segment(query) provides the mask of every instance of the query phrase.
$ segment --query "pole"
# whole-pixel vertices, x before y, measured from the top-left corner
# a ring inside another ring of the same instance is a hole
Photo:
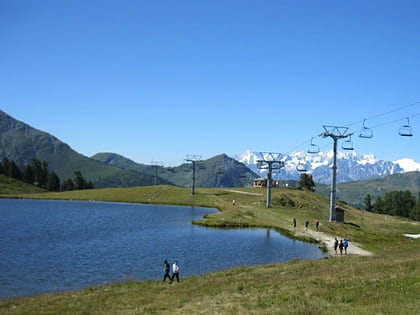
[[[329,221],[331,222],[336,220],[336,212],[335,208],[336,198],[336,185],[337,161],[337,142],[338,138],[337,137],[333,137],[334,142],[333,145],[333,161],[332,174],[332,178],[330,196],[330,214]]]
[[[330,196],[330,211],[329,222],[336,221],[336,184],[337,162],[337,145],[338,139],[343,139],[349,137],[354,133],[347,133],[348,127],[331,126],[325,125],[323,127],[325,132],[321,134],[324,137],[331,137],[333,140],[333,159],[332,176]]]
[[[190,162],[192,162],[192,195],[196,194],[195,193],[195,162],[194,160]]]
[[[271,198],[272,180],[272,164],[270,160],[270,163],[268,163],[267,183],[267,195],[266,206],[267,208],[271,208]]]

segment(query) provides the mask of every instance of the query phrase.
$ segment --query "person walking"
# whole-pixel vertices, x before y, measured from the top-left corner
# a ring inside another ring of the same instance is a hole
[[[308,231],[309,223],[309,222],[307,219],[305,222],[305,231]]]
[[[335,255],[336,253],[337,255],[337,250],[339,243],[338,239],[335,237],[334,244]]]
[[[164,270],[164,276],[163,281],[165,282],[167,278],[170,280],[171,280],[171,277],[169,273],[170,271],[170,265],[168,261],[166,260],[162,263],[164,263],[164,267],[163,272]]]
[[[320,223],[317,219],[315,222],[316,231],[318,231],[319,225]]]
[[[297,225],[295,217],[293,220],[293,224],[294,230],[296,227],[296,223]]]
[[[340,240],[339,245],[340,255],[344,254],[343,253],[343,240]]]
[[[344,239],[343,244],[344,252],[346,256],[347,252],[347,250],[349,243],[348,245],[348,240],[346,239]]]
[[[178,283],[179,281],[179,266],[177,261],[175,260],[172,266],[172,276],[170,284],[171,283],[172,283],[175,277],[176,277]]]

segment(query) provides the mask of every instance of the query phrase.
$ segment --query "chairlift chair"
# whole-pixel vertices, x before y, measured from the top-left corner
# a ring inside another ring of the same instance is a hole
[[[365,126],[365,123],[366,119],[364,119],[363,124],[363,126],[361,130],[360,129],[359,137],[362,138],[367,138],[369,139],[373,137],[373,133],[372,129]]]
[[[313,138],[311,138],[311,145],[310,143],[309,148],[307,152],[311,154],[316,154],[320,152],[320,150],[319,146],[313,143]]]
[[[307,170],[305,164],[301,163],[298,163],[296,167],[296,170],[299,172],[306,172]]]
[[[399,135],[402,136],[413,136],[410,124],[409,123],[409,119],[407,116],[407,124],[400,127],[399,131]]]
[[[343,141],[342,145],[342,149],[345,150],[352,150],[354,149],[353,145],[353,141],[352,141],[350,136],[349,140]]]

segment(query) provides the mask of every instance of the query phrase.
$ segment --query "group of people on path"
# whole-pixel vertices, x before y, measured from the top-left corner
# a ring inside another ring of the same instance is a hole
[[[314,225],[315,224],[316,231],[318,231],[318,230],[320,223],[316,218]],[[305,231],[308,231],[309,225],[309,220],[306,220],[305,223]],[[296,229],[296,227],[297,223],[295,217],[293,220],[293,228]]]
[[[338,254],[337,248],[340,252],[340,255],[343,255],[343,250],[345,255],[347,254],[347,249],[349,245],[349,243],[347,239],[343,239],[339,241],[337,240],[339,239],[335,238],[334,243],[334,249],[336,254]]]
[[[172,277],[170,274],[170,263],[166,260],[164,260],[164,267],[163,272],[164,270],[164,276],[163,280],[165,283],[167,278],[168,279],[171,281],[169,283],[171,284],[176,277],[177,282],[179,282],[179,268],[178,261],[175,260],[172,265]]]

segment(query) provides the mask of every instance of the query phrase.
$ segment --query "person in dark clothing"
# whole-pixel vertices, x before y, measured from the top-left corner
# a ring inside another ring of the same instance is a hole
[[[339,245],[340,255],[344,254],[343,253],[344,244],[343,246],[343,240],[340,240]]]
[[[169,273],[170,271],[170,265],[168,261],[166,259],[164,262],[164,267],[163,272],[164,270],[164,276],[163,281],[165,282],[167,278],[170,280],[171,280],[171,277]]]
[[[335,237],[334,244],[334,249],[336,254],[337,254],[337,250],[339,243],[338,239],[336,238]]]

